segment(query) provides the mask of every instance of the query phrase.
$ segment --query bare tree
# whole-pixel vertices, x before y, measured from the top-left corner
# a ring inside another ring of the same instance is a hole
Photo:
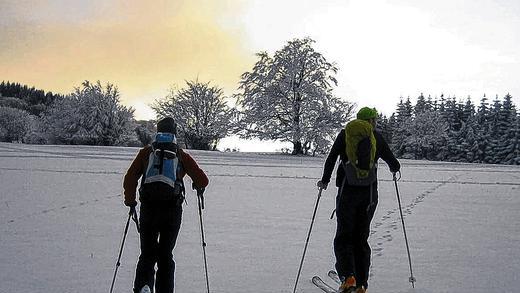
[[[186,81],[186,87],[178,90],[172,89],[167,97],[161,100],[156,100],[151,107],[157,113],[159,117],[172,117],[176,121],[179,139],[184,141],[187,148],[210,150],[214,150],[218,144],[219,140],[229,135],[231,131],[234,112],[224,101],[223,90],[216,86],[210,86],[209,83],[204,83],[197,81]]]

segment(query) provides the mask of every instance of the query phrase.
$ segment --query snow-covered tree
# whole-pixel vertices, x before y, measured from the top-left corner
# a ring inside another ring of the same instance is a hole
[[[480,104],[479,106],[476,114],[477,118],[477,122],[480,124],[486,123],[488,119],[489,115],[489,106],[488,99],[485,94],[484,94],[481,100],[480,99]]]
[[[413,108],[409,98],[407,98],[406,102],[403,102],[402,96],[399,103],[398,103],[396,112],[391,121],[392,129],[392,142],[391,146],[394,151],[396,156],[400,157],[405,156],[406,152],[406,139],[409,135],[409,131],[408,126],[411,122],[413,118],[412,116]],[[406,155],[406,157],[415,157],[412,155]]]
[[[416,159],[434,159],[440,146],[444,145],[446,143],[447,135],[447,123],[433,111],[426,111],[418,113],[413,119],[407,119],[402,128],[406,130],[406,135],[404,141],[405,149],[407,154],[412,155]]]
[[[0,107],[0,141],[12,142],[13,141],[21,141],[30,129],[30,116],[28,112],[16,108],[4,107]]]
[[[422,92],[419,97],[417,99],[415,107],[413,108],[414,110],[414,115],[417,115],[431,109],[428,108],[428,106],[427,101],[424,96]]]
[[[381,134],[389,145],[392,143],[392,135],[391,120],[393,116],[389,119],[384,115],[380,113],[379,113],[377,121],[377,125],[376,127],[377,129]]]
[[[232,132],[234,125],[233,123],[235,114],[233,109],[229,108],[224,100],[223,91],[220,87],[197,81],[186,81],[186,87],[179,90],[171,89],[169,95],[164,99],[156,101],[152,106],[159,117],[171,117],[176,121],[179,140],[184,141],[187,148],[210,150],[215,149],[220,139],[224,138]]]
[[[28,103],[21,99],[12,97],[0,97],[0,107],[5,107],[14,108],[26,111],[30,108],[29,107]]]
[[[241,77],[240,88],[241,92],[237,97],[237,103],[240,113],[240,121],[243,129],[239,132],[240,136],[246,138],[254,137],[267,140],[278,140],[293,143],[293,154],[301,154],[310,148],[322,148],[322,142],[334,136],[352,114],[353,104],[343,101],[332,94],[332,89],[337,83],[335,76],[338,70],[334,64],[328,62],[322,54],[312,48],[313,40],[306,38],[291,40],[272,56],[265,52],[258,53],[258,60],[251,71],[244,73]]]
[[[436,109],[437,100],[435,99],[434,101],[431,96],[432,95],[428,95],[428,97],[426,101],[426,109],[430,111],[435,111]]]
[[[517,114],[515,105],[512,102],[512,96],[507,94],[504,98],[500,108],[498,111],[496,126],[497,147],[495,151],[497,160],[501,163],[505,163],[510,162],[512,158],[511,154],[514,153],[515,146],[518,140],[518,133],[515,128],[517,121]]]
[[[509,130],[507,137],[507,153],[504,159],[503,163],[507,164],[520,165],[520,115],[516,114],[516,118],[514,123]]]
[[[151,120],[139,120],[141,121],[136,121],[136,125],[135,132],[137,136],[137,138],[142,145],[145,145],[150,144],[153,140],[153,136],[156,131],[155,121]]]
[[[475,107],[469,95],[465,103],[462,110],[462,115],[461,117],[463,122],[467,122],[470,119],[475,115]]]
[[[8,97],[12,100],[6,102],[12,105],[4,105],[0,98],[0,106],[7,106],[13,108],[17,108],[28,112],[33,115],[39,116],[55,99],[60,97],[62,95],[56,95],[51,92],[44,93],[45,91],[36,89],[19,83],[14,83],[2,81],[0,84],[0,97]],[[18,99],[20,101],[13,103],[12,99]]]
[[[344,123],[351,118],[354,105],[340,100],[339,98],[332,96],[327,103],[323,103],[321,107],[315,107],[308,110],[312,113],[306,113],[310,123],[307,125],[303,125],[302,144],[303,153],[306,154],[326,153],[329,147],[336,137],[339,129],[345,126]]]
[[[465,102],[457,101],[455,97],[445,99],[441,94],[441,101],[432,103],[430,98],[425,103],[420,96],[414,108],[414,115],[410,117],[407,103],[401,99],[396,111],[389,119],[388,127],[392,133],[392,142],[391,146],[398,157],[419,159],[423,158],[447,161],[491,163],[520,164],[520,139],[518,115],[516,108],[512,101],[512,97],[508,93],[501,102],[497,95],[490,107],[488,99],[484,94],[477,111],[469,96]],[[439,132],[435,135],[423,135],[435,124]],[[421,116],[422,108],[427,108],[430,104],[431,115]]]
[[[74,92],[68,96],[61,99],[57,99],[51,108],[44,115],[44,121],[48,130],[51,135],[50,140],[56,143],[98,145],[119,145],[126,141],[133,132],[134,128],[133,109],[124,106],[120,104],[120,95],[118,89],[113,84],[107,83],[104,88],[99,81],[92,83],[84,81],[81,88],[76,88]]]
[[[445,120],[448,124],[448,130],[451,131],[458,131],[462,125],[459,113],[460,108],[455,97],[446,100],[444,107],[444,112],[440,114]]]
[[[439,115],[443,116],[445,111],[445,108],[446,100],[443,93],[442,95],[441,93],[440,99],[437,103],[437,105],[436,109],[439,114]]]
[[[480,140],[477,134],[477,125],[474,117],[470,117],[465,123],[464,121],[461,131],[464,137],[463,141],[461,144],[461,148],[464,154],[463,157],[465,162],[479,162],[479,157],[481,153],[482,148],[480,144]]]

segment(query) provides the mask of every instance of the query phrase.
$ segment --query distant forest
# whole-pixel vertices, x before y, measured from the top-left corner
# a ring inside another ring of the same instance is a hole
[[[0,85],[0,107],[7,107],[19,109],[27,112],[30,114],[38,116],[58,98],[63,97],[61,94],[55,94],[24,85],[17,83],[12,83],[3,81]]]
[[[389,118],[382,116],[379,120],[379,127],[389,142],[396,156],[403,158],[478,163],[509,164],[520,165],[520,115],[512,101],[512,96],[508,94],[501,99],[497,96],[491,102],[485,95],[480,99],[480,104],[476,106],[469,97],[464,101],[459,100],[454,97],[446,98],[442,95],[438,98],[425,97],[421,94],[413,105],[409,98],[400,101],[395,112]]]
[[[455,97],[426,97],[421,94],[413,104],[410,98],[402,99],[398,104],[395,112],[389,117],[381,115],[378,124],[378,129],[382,132],[396,155],[401,158],[460,162],[520,165],[520,116],[509,94],[501,98],[496,96],[491,100],[484,95],[480,100],[480,104],[475,105],[470,98],[461,101]],[[76,144],[138,146],[149,143],[155,131],[154,121],[135,121],[132,109],[120,105],[118,88],[110,84],[104,86],[99,83],[85,82],[70,95],[56,94],[17,83],[3,81],[0,85],[0,141],[40,144]],[[315,153],[327,154],[333,137]],[[225,123],[238,125],[228,110]],[[187,83],[192,86],[209,86],[202,83],[193,84]],[[196,148],[213,149],[207,144]],[[165,103],[156,102],[156,110]],[[189,132],[185,132],[186,139],[192,136]],[[226,131],[225,135],[239,131]],[[189,128],[189,124],[180,127]],[[190,91],[183,91],[184,96]],[[218,92],[219,88],[211,88]],[[218,142],[218,136],[214,143]]]

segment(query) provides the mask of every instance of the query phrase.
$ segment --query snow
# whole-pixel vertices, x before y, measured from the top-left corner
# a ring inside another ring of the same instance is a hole
[[[372,224],[371,244],[373,252],[370,292],[407,293],[456,292],[460,293],[517,292],[520,285],[518,274],[520,270],[520,166],[464,164],[403,160],[402,178],[399,186],[412,258],[416,289],[410,289],[408,262],[393,182],[385,164],[380,164],[380,202]],[[122,176],[138,149],[134,148],[72,146],[41,146],[1,143],[0,152],[0,292],[109,292],[127,215],[120,196]],[[211,181],[206,193],[206,206],[204,217],[211,292],[292,292],[317,193],[315,183],[321,175],[324,158],[295,157],[273,154],[229,153],[189,151],[207,172]],[[204,268],[195,193],[190,191],[184,210],[182,227],[174,253],[176,261],[176,292],[205,292]],[[309,280],[317,273],[327,282],[326,274],[334,265],[332,245],[336,222],[328,218],[334,207],[335,188],[331,186],[322,195],[297,292],[321,292]],[[139,246],[136,229],[133,223],[129,230],[115,286],[114,292],[131,292]]]

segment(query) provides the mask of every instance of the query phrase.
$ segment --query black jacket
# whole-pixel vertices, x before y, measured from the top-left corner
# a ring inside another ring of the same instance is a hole
[[[345,130],[342,129],[335,140],[325,163],[323,175],[321,181],[324,183],[329,183],[334,168],[339,155],[342,164],[348,161],[346,153]],[[376,161],[380,158],[384,160],[388,165],[391,172],[397,172],[400,168],[400,164],[391,151],[387,143],[378,131],[374,131],[374,135],[376,140]],[[340,187],[345,176],[343,167],[340,165],[337,170],[336,186]],[[347,181],[344,184],[349,185]]]

